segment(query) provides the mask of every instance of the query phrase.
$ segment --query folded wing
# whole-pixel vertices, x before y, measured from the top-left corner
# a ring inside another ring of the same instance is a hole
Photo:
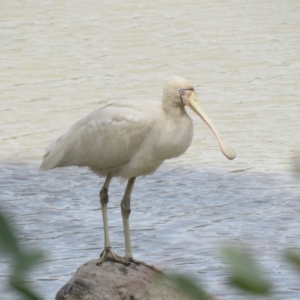
[[[106,171],[121,166],[131,160],[153,124],[154,120],[141,105],[136,105],[127,101],[126,103],[115,103],[95,111],[76,123],[64,134],[52,142],[47,149],[40,168],[44,171],[58,167],[71,166],[87,166],[97,170]]]

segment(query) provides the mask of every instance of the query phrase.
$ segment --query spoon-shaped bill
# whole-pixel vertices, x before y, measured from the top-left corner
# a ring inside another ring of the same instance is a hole
[[[210,120],[203,108],[201,106],[194,92],[192,92],[189,97],[188,100],[188,104],[187,104],[196,114],[200,116],[203,120],[210,128],[216,137],[218,141],[220,148],[222,152],[227,158],[231,160],[235,158],[236,155],[234,151],[227,141],[222,137],[220,133]]]

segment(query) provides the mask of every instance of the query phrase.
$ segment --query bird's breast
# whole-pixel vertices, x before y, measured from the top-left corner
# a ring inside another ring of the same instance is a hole
[[[179,121],[181,122],[171,121],[166,122],[165,127],[160,130],[160,133],[154,148],[156,152],[157,157],[164,160],[179,156],[185,152],[191,144],[193,136],[193,125],[191,119],[187,116]]]

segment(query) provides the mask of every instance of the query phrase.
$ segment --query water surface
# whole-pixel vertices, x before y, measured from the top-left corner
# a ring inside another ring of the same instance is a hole
[[[131,226],[133,250],[135,257],[166,269],[192,273],[211,292],[223,299],[249,299],[228,288],[225,281],[226,272],[218,248],[221,243],[241,241],[247,245],[275,283],[274,299],[299,299],[298,279],[281,257],[281,250],[290,247],[299,247],[299,182],[291,176],[291,163],[295,157],[299,157],[300,99],[299,83],[300,73],[300,4],[297,0],[283,1],[163,1],[157,2],[135,1],[96,1],[72,2],[50,1],[42,2],[34,1],[12,1],[0,4],[0,162],[1,175],[0,205],[19,229],[21,242],[29,247],[46,249],[47,257],[31,275],[31,280],[46,300],[53,299],[56,292],[71,276],[82,263],[99,255],[103,242],[102,224],[98,193],[103,180],[84,169],[69,168],[43,173],[37,170],[45,148],[50,141],[87,113],[108,103],[130,98],[140,102],[146,99],[160,100],[165,79],[176,74],[185,77],[194,83],[199,98],[211,119],[237,152],[237,158],[230,162],[220,153],[216,140],[207,127],[195,115],[195,135],[192,145],[185,155],[167,163],[154,174],[138,181],[133,192]],[[109,219],[112,243],[117,253],[122,254],[124,250],[119,204],[125,185],[116,180],[112,183]],[[0,284],[5,284],[9,271],[9,264],[1,257],[0,266]],[[17,298],[6,290],[2,297],[9,300]]]

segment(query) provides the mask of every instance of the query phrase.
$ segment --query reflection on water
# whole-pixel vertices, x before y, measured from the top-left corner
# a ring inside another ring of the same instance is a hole
[[[300,223],[299,216],[300,205],[295,183],[289,176],[270,174],[251,174],[244,172],[215,171],[198,167],[173,167],[168,163],[154,174],[137,181],[132,198],[131,232],[134,257],[154,264],[160,268],[194,274],[205,286],[211,292],[223,299],[232,299],[238,295],[226,287],[224,265],[221,261],[218,246],[223,242],[235,242],[240,241],[247,244],[276,284],[275,299],[296,299],[299,294],[299,283],[287,264],[281,261],[281,249],[298,244]],[[12,221],[16,223],[22,243],[28,247],[45,249],[47,257],[30,276],[36,287],[46,299],[53,299],[56,292],[71,276],[82,263],[90,259],[98,257],[103,246],[103,230],[98,195],[102,180],[84,169],[72,168],[59,169],[47,172],[40,172],[36,163],[21,164],[1,163],[1,207],[5,210]],[[110,187],[109,220],[112,245],[118,254],[124,254],[122,224],[119,204],[126,184],[115,179]],[[3,258],[0,263],[0,274],[4,283],[8,274],[8,267]],[[12,299],[8,291],[2,299]]]

